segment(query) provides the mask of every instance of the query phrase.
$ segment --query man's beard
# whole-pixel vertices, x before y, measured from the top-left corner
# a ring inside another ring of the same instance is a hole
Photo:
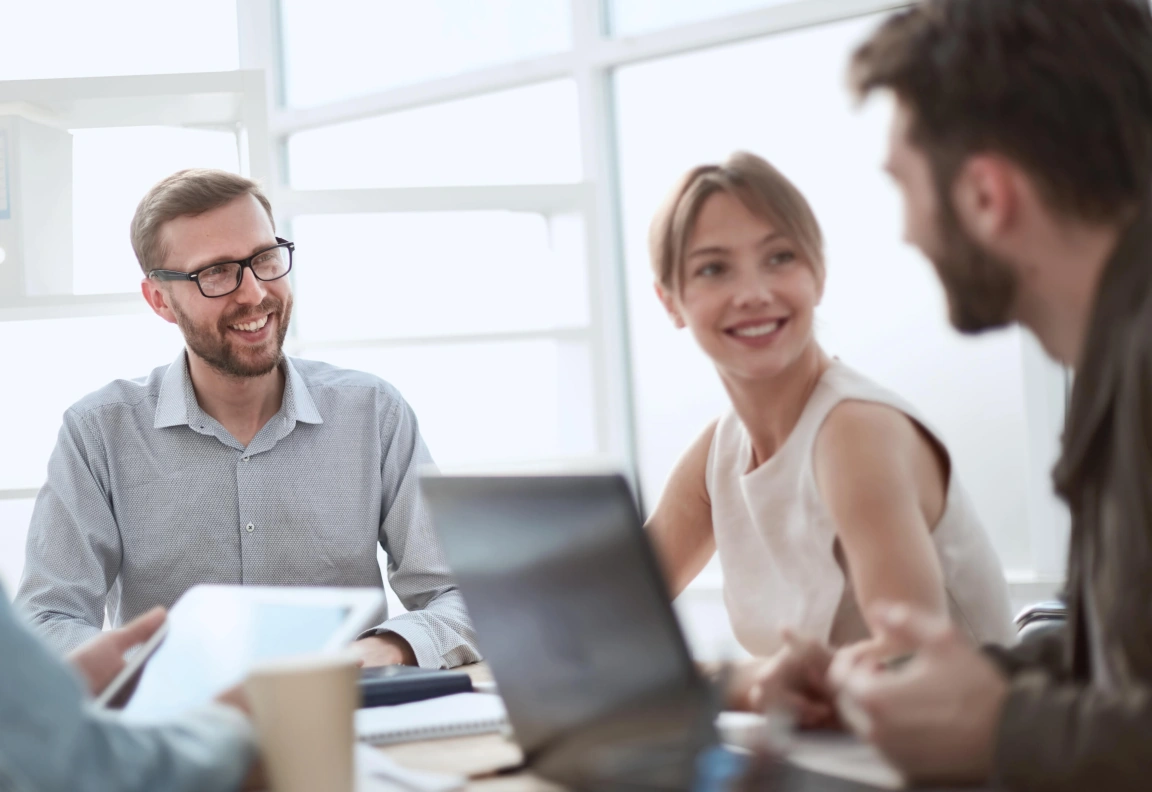
[[[172,308],[189,349],[213,368],[224,375],[235,378],[249,378],[262,376],[274,370],[283,359],[282,348],[291,316],[292,301],[290,296],[285,303],[269,295],[255,309],[239,309],[221,318],[216,327],[198,326],[172,302]],[[260,316],[268,314],[274,316],[277,321],[275,344],[267,353],[254,356],[241,356],[228,339],[228,326],[245,320],[253,315]]]
[[[1017,276],[1010,266],[1001,259],[981,249],[962,228],[946,196],[940,195],[941,217],[939,229],[940,253],[930,258],[947,294],[951,324],[962,333],[973,334],[1006,326],[1013,321],[1018,288]]]

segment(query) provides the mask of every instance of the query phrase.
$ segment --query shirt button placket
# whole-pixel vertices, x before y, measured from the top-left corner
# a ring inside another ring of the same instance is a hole
[[[253,471],[250,465],[251,456],[247,451],[243,451],[237,466],[237,486],[241,515],[252,508],[250,479]],[[242,582],[248,583],[247,574],[247,569],[256,558],[252,554],[257,552],[256,546],[242,541],[240,578]],[[254,535],[255,523],[250,519],[242,525],[241,537]]]

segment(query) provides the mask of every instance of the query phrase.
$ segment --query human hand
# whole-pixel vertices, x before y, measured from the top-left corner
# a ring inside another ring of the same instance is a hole
[[[790,711],[801,728],[828,728],[837,726],[832,693],[826,682],[826,676],[832,657],[831,651],[820,642],[802,638],[786,629],[783,634],[785,646],[769,658],[760,662],[745,684],[743,690],[737,691],[737,702],[754,711],[763,711],[782,708]]]
[[[911,781],[918,783],[974,784],[987,781],[992,771],[995,734],[1009,686],[997,669],[945,621],[906,606],[884,604],[873,609],[882,639],[890,638],[898,645],[916,647],[914,657],[895,670],[874,662],[858,662],[845,672],[839,696],[846,720],[861,737],[873,743]]]
[[[909,654],[894,653],[883,639],[872,638],[842,647],[835,652],[827,674],[828,685],[835,695],[841,690],[852,671],[862,667],[870,667],[877,671],[887,667],[895,660],[900,661]]]
[[[149,640],[164,623],[167,614],[163,607],[155,607],[119,628],[101,633],[70,653],[68,659],[84,678],[92,695],[99,695],[125,667],[125,653],[130,649]]]
[[[224,691],[216,696],[214,700],[218,703],[237,709],[251,720],[252,714],[251,707],[243,682]]]
[[[248,718],[252,718],[251,706],[243,682],[217,695],[214,700],[218,703],[239,710]],[[257,753],[254,757],[242,786],[243,790],[247,791],[264,790],[268,789],[268,783],[263,762],[261,756]]]
[[[350,648],[363,667],[370,667],[392,665],[417,665],[417,661],[411,646],[405,639],[394,633],[385,633],[359,639],[351,644]]]

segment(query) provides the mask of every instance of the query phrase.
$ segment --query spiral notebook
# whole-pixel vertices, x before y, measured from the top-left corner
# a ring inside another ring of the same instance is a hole
[[[502,701],[498,695],[480,693],[461,693],[443,697],[405,704],[356,710],[355,721],[357,736],[362,741],[378,745],[438,738],[462,736],[502,731],[507,725],[507,715]]]

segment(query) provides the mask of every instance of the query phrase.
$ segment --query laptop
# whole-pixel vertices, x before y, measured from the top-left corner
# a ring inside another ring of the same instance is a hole
[[[618,475],[490,477],[425,476],[422,485],[440,540],[477,632],[479,647],[490,667],[529,767],[539,774],[577,788],[685,789],[691,787],[697,751],[716,742],[713,721],[716,708],[710,689],[696,671],[625,479]]]
[[[428,476],[420,481],[441,542],[477,632],[477,640],[501,694],[527,766],[537,774],[577,789],[648,790],[714,788],[696,764],[717,759],[714,719],[722,700],[698,674],[626,481],[621,475],[514,476]],[[785,792],[864,792],[877,787],[771,761],[764,776],[753,771],[746,787]]]

